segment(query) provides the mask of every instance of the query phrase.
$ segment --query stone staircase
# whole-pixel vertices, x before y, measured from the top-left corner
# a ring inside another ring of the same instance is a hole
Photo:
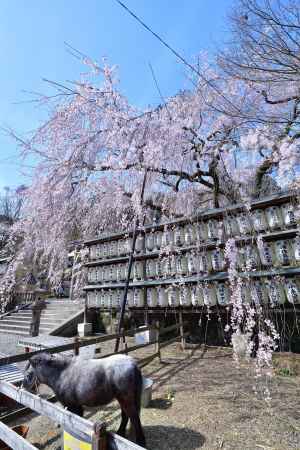
[[[76,302],[64,299],[50,299],[46,301],[46,308],[42,310],[40,322],[39,334],[52,334],[56,328],[60,328],[71,318],[82,311],[83,306],[80,302]],[[0,333],[13,334],[21,336],[29,336],[30,324],[32,315],[30,307],[16,311],[12,311],[9,315],[5,315],[0,321]]]

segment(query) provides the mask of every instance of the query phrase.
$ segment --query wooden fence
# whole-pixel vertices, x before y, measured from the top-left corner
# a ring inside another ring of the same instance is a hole
[[[98,422],[94,423],[76,415],[38,396],[4,381],[0,381],[0,393],[6,396],[20,404],[39,414],[46,416],[55,422],[60,424],[65,431],[75,432],[83,442],[89,442],[91,450],[142,450],[142,448],[136,444],[111,432],[107,432],[105,422]],[[15,355],[0,358],[0,367],[4,365],[25,361],[42,351],[50,353],[59,353],[74,349],[74,356],[79,353],[79,348],[95,344],[98,344],[117,339],[125,339],[139,333],[154,329],[148,326],[119,333],[97,337],[81,339],[75,339],[73,343],[63,345],[46,349]],[[184,333],[184,327],[186,323],[180,322],[180,323],[161,329],[156,323],[156,339],[151,342],[124,348],[117,353],[129,353],[146,347],[151,345],[155,345],[155,352],[139,361],[139,366],[143,367],[148,364],[156,357],[161,358],[161,349],[166,346],[176,341],[180,338],[183,344],[186,333]],[[36,450],[38,449],[24,439],[3,423],[0,422],[0,438],[11,447],[15,450]],[[181,334],[168,340],[163,340],[164,335],[179,329]],[[116,353],[101,355],[101,358],[109,356]]]

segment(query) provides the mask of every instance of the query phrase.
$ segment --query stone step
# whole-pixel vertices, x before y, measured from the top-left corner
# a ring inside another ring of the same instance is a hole
[[[1,323],[0,326],[0,331],[3,332],[10,331],[14,331],[16,335],[20,333],[18,332],[25,333],[28,335],[30,327],[29,325],[13,325],[6,323]]]
[[[17,332],[13,330],[8,330],[10,329],[5,330],[5,331],[0,329],[0,332],[4,331],[3,332],[6,334],[12,335],[23,336],[29,336],[29,335],[28,331],[21,331]]]

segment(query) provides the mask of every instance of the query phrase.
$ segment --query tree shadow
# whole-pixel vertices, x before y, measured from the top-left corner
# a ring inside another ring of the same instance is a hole
[[[148,450],[195,450],[204,445],[206,438],[200,433],[195,431],[188,428],[180,428],[172,426],[165,426],[160,425],[156,426],[145,426],[144,429],[146,437]]]

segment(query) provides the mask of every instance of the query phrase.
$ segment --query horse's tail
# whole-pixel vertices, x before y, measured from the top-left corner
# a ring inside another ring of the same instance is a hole
[[[142,374],[138,366],[136,364],[135,369],[135,403],[139,414],[140,414],[141,406],[142,395],[143,389],[143,379]]]

